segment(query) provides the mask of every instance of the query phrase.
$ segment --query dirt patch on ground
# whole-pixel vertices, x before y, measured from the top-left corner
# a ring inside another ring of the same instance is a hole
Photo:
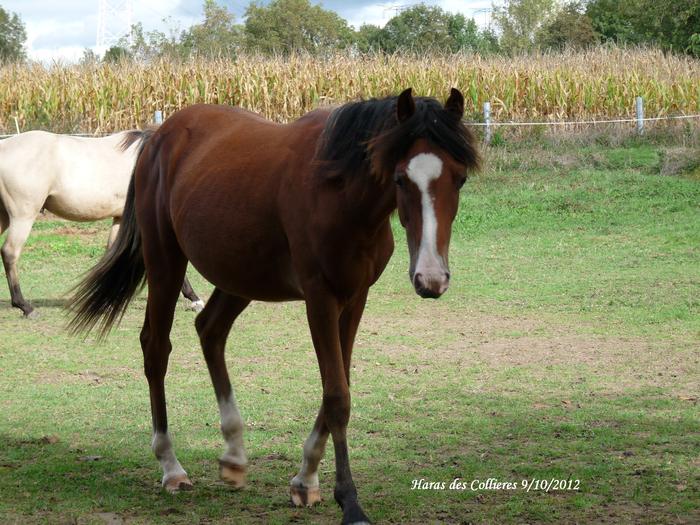
[[[50,230],[52,234],[74,236],[85,238],[90,238],[96,236],[104,236],[105,242],[107,241],[109,220],[91,222],[89,226],[84,223],[78,223],[69,221],[55,215],[48,211],[44,211],[38,215],[35,222],[39,223],[46,222],[58,222],[60,223]]]
[[[96,228],[84,228],[67,225],[65,226],[57,227],[51,232],[60,235],[67,235],[80,237],[85,238],[92,238],[95,236],[104,236],[105,232],[103,230]],[[106,244],[106,238],[105,241]]]
[[[653,340],[637,337],[605,336],[581,333],[581,327],[554,323],[549,320],[524,316],[496,316],[480,313],[471,313],[460,318],[444,307],[433,304],[426,306],[419,305],[410,315],[411,320],[368,315],[363,321],[357,344],[374,346],[383,354],[399,360],[408,357],[425,364],[432,362],[437,366],[483,367],[492,372],[501,372],[510,368],[527,367],[534,375],[545,377],[553,371],[565,368],[584,374],[593,374],[610,388],[619,391],[633,387],[666,387],[678,397],[688,396],[688,392],[700,390],[700,348],[674,342]],[[385,334],[400,334],[400,342],[384,340]],[[430,319],[428,323],[414,321],[417,319]]]

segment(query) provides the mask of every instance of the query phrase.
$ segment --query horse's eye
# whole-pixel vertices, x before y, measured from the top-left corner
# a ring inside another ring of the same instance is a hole
[[[401,172],[395,172],[394,177],[394,181],[398,187],[402,188],[404,186],[405,178],[405,173]]]
[[[462,188],[467,180],[467,177],[463,177],[458,180],[457,185],[458,188]]]

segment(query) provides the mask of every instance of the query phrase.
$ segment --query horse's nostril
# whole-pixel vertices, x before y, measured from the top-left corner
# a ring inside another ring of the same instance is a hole
[[[423,286],[422,274],[420,273],[416,273],[414,276],[414,285],[418,285]]]
[[[451,275],[449,271],[447,272],[445,272],[445,278],[448,282],[450,279]]]

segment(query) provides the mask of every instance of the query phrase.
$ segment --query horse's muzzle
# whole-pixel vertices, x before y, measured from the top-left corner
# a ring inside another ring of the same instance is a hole
[[[417,294],[423,298],[438,298],[449,288],[450,273],[446,271],[444,271],[434,274],[425,275],[421,273],[416,273],[413,278],[413,284]]]

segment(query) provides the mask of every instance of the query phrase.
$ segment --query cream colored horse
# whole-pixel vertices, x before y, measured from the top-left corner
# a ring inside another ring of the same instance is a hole
[[[17,267],[20,254],[38,214],[44,208],[62,218],[74,221],[94,221],[112,217],[113,222],[108,241],[110,247],[118,231],[129,183],[135,163],[140,142],[149,136],[149,131],[126,131],[104,137],[90,138],[54,134],[42,131],[30,131],[0,141],[0,235],[7,229],[7,237],[1,251],[4,266],[10,290],[12,305],[21,309],[25,316],[32,316],[35,310],[24,298],[20,288]],[[185,279],[182,291],[197,311],[204,305]]]

